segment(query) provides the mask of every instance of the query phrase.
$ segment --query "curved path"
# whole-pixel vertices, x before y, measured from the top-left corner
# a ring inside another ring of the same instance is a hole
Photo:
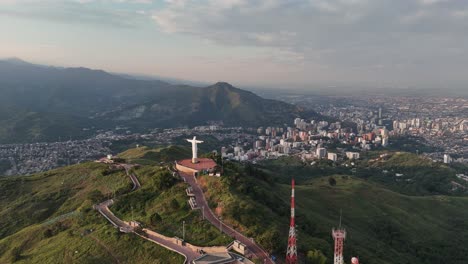
[[[131,224],[120,219],[113,214],[109,208],[113,204],[113,200],[111,199],[93,206],[94,208],[100,212],[109,222],[123,232],[128,233],[132,232],[143,238],[155,243],[179,254],[185,257],[184,263],[190,263],[201,255],[197,251],[198,248],[194,247],[189,247],[178,244],[174,238],[170,238],[157,233],[153,231],[147,229],[143,229],[144,235],[143,235],[134,231],[135,228]],[[134,185],[131,191],[138,190],[141,186],[137,178],[134,174],[129,173],[129,169],[133,166],[132,165],[124,164],[122,166],[132,181],[133,185]]]
[[[268,253],[257,244],[252,239],[245,236],[231,227],[227,225],[218,219],[214,214],[208,205],[203,192],[201,188],[196,181],[195,176],[179,171],[180,176],[184,178],[187,183],[192,187],[196,200],[198,207],[202,208],[204,216],[211,224],[217,227],[222,229],[223,232],[246,245],[250,252],[257,258],[261,260],[265,263],[274,264],[274,263],[269,257]]]
[[[107,220],[121,231],[127,233],[131,233],[132,232],[145,239],[155,243],[179,254],[185,257],[184,263],[189,263],[201,256],[199,252],[201,249],[207,252],[212,250],[215,252],[221,248],[217,247],[210,248],[198,247],[188,244],[182,245],[174,238],[167,237],[148,229],[142,229],[143,234],[135,232],[135,227],[131,225],[131,224],[120,219],[113,214],[109,208],[113,204],[113,200],[111,199],[94,206]],[[265,251],[250,238],[247,237],[221,221],[216,217],[209,207],[201,188],[197,183],[195,177],[191,175],[180,172],[179,173],[192,188],[198,205],[202,208],[205,218],[213,225],[218,228],[221,228],[223,232],[245,244],[253,256],[263,261],[263,263],[274,264]],[[133,165],[127,164],[120,164],[125,169],[126,173],[130,178],[133,184],[132,191],[138,190],[141,186],[136,176],[128,171],[133,167]]]

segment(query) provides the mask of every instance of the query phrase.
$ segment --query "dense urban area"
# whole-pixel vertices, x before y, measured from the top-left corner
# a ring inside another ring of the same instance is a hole
[[[0,145],[0,173],[4,175],[29,174],[49,170],[56,167],[78,163],[116,152],[116,147],[124,142],[139,142],[143,145],[149,144],[153,146],[172,144],[177,144],[178,139],[195,135],[200,137],[207,136],[217,139],[218,143],[213,145],[213,150],[221,151],[223,157],[231,160],[256,162],[265,159],[273,159],[283,156],[297,156],[303,160],[326,159],[335,161],[345,159],[358,159],[362,151],[385,148],[391,146],[393,142],[403,139],[419,142],[424,147],[408,151],[424,154],[436,161],[467,163],[468,159],[468,100],[461,98],[403,97],[374,96],[370,97],[320,97],[320,101],[316,96],[285,96],[284,100],[301,105],[313,105],[315,110],[324,116],[335,118],[337,121],[307,120],[296,118],[290,125],[252,128],[226,127],[217,124],[190,128],[156,129],[146,134],[133,133],[130,128],[117,128],[113,131],[102,132],[91,139],[49,143],[17,144]]]

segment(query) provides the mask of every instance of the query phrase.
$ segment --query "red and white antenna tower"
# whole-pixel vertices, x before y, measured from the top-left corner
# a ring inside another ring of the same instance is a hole
[[[344,262],[343,253],[344,241],[346,237],[346,230],[342,228],[341,227],[341,212],[340,214],[340,224],[338,229],[332,229],[332,235],[334,239],[335,243],[334,252],[334,264],[343,264]]]
[[[295,183],[294,179],[292,179],[292,183],[291,204],[291,210],[290,227],[289,231],[288,244],[286,256],[286,263],[289,264],[296,264],[297,262],[297,250],[296,239],[295,218],[295,195],[294,191]]]

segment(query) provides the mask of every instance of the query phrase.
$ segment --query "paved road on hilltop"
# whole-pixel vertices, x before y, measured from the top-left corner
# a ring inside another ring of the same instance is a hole
[[[196,198],[197,205],[204,210],[204,216],[210,223],[218,228],[222,225],[222,231],[228,235],[240,241],[245,244],[252,254],[256,256],[259,259],[264,260],[264,263],[273,264],[275,263],[268,257],[268,253],[264,250],[249,238],[245,236],[231,227],[225,224],[216,217],[208,205],[203,192],[201,188],[196,181],[194,176],[179,171],[180,174],[191,187]]]
[[[126,173],[130,178],[134,186],[133,187],[131,191],[134,191],[139,189],[140,187],[141,189],[141,184],[139,182],[137,178],[134,174],[130,174],[129,171],[133,166],[134,165],[124,164],[121,166],[125,169]]]
[[[190,263],[197,258],[200,257],[200,254],[187,247],[174,243],[172,239],[164,236],[160,235],[153,231],[145,231],[146,235],[147,236],[143,236],[133,231],[133,227],[128,224],[117,217],[110,211],[109,206],[113,205],[113,200],[111,199],[94,206],[94,208],[100,212],[104,217],[116,227],[120,229],[121,231],[129,233],[132,232],[148,240],[166,248],[179,254],[185,257],[185,263]],[[124,164],[122,166],[132,181],[133,185],[134,185],[131,191],[138,190],[141,186],[137,178],[134,174],[130,174],[129,170],[133,165]],[[152,232],[153,232],[158,235],[153,235]]]

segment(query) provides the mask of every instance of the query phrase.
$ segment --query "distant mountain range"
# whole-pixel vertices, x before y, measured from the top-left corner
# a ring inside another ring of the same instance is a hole
[[[314,117],[318,114],[284,102],[264,99],[250,92],[236,88],[227,83],[220,82],[207,87],[196,87],[184,85],[172,85],[166,82],[154,80],[140,80],[107,73],[103,71],[84,68],[59,68],[32,64],[16,59],[0,60],[0,143],[51,141],[56,141],[60,137],[82,138],[91,135],[98,129],[111,129],[117,126],[131,127],[131,131],[146,131],[151,128],[160,127],[192,126],[205,124],[209,121],[223,121],[225,125],[247,126],[278,125],[289,123],[296,117]]]

